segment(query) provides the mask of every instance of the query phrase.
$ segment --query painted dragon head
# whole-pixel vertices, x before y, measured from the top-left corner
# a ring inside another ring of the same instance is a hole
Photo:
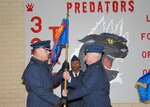
[[[127,40],[124,38],[115,34],[107,33],[103,33],[99,35],[97,34],[91,34],[85,37],[78,41],[82,43],[83,43],[83,44],[80,49],[78,57],[81,59],[82,59],[83,59],[85,55],[84,52],[85,49],[84,49],[86,45],[91,44],[97,44],[103,46],[104,46],[105,50],[104,48],[104,54],[102,60],[102,62],[106,71],[108,75],[108,77],[110,81],[116,78],[119,72],[120,71],[114,70],[112,69],[113,61],[118,58],[120,59],[120,58],[122,59],[126,57],[128,53],[128,48],[126,44],[127,44]],[[81,67],[84,71],[85,70],[86,66],[84,61],[82,60],[81,61]]]

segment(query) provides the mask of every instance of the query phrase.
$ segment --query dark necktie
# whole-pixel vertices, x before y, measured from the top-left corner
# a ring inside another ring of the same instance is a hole
[[[77,73],[75,73],[75,78],[77,78]]]

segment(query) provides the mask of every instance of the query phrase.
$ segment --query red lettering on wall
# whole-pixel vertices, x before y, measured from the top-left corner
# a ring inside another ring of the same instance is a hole
[[[107,13],[111,11],[115,13],[120,12],[125,13],[126,11],[133,12],[134,10],[134,1],[132,0],[127,0],[129,1],[123,0],[107,0],[103,1],[92,1],[86,2],[88,1],[80,2],[82,1],[78,2],[67,2],[67,10],[72,10],[77,14],[91,12],[89,13],[100,12],[105,12]]]
[[[142,51],[142,58],[150,58],[150,51]]]
[[[31,44],[37,42],[42,41],[38,38],[34,38],[31,40]]]
[[[127,9],[131,12],[135,11],[134,10],[134,1],[132,0],[130,0],[128,4],[129,4],[130,7]]]
[[[126,12],[126,1],[121,1],[121,12]]]
[[[42,29],[42,19],[38,16],[34,16],[33,18],[32,16],[31,22],[38,21],[36,22],[35,22],[35,26],[33,27],[31,27],[32,32],[37,33],[39,33]]]
[[[118,11],[118,3],[119,2],[115,1],[113,3],[113,11],[117,13]]]
[[[80,13],[80,3],[79,2],[75,2],[75,13]]]
[[[150,20],[148,15],[146,15],[146,22],[150,22]]]
[[[71,2],[67,2],[67,11],[69,11],[72,7],[72,3]]]
[[[110,1],[105,1],[106,7],[106,11],[108,14],[109,10],[109,7]]]
[[[141,40],[145,40],[143,39],[147,40],[150,40],[150,33],[141,33]]]
[[[55,42],[56,41],[55,34],[57,30],[59,27],[60,26],[50,26],[49,29],[52,30],[53,34],[53,42]]]
[[[102,3],[100,2],[98,2],[98,12],[103,12]]]
[[[90,10],[91,14],[93,12],[95,12],[95,3],[94,2],[90,2]]]
[[[144,75],[150,72],[150,69],[145,69],[142,71],[143,75]]]
[[[87,11],[87,2],[83,2],[82,5],[83,9],[83,13],[86,13]]]

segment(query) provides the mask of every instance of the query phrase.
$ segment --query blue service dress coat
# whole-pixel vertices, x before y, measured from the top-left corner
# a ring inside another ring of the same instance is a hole
[[[79,98],[69,101],[67,107],[83,107],[83,103],[82,98]],[[84,75],[84,73],[81,69],[79,75],[76,77],[74,77],[73,72],[72,70],[69,72],[71,77],[72,78],[76,81],[81,82],[82,79]],[[69,92],[73,92],[77,87],[72,87],[68,86],[67,88]],[[63,83],[62,85],[62,90],[63,88]]]
[[[150,103],[150,72],[142,76],[137,80],[136,85],[137,90],[139,95],[138,94],[140,102],[145,103],[145,104]]]
[[[51,73],[49,71],[51,67],[51,66],[33,57],[30,60],[30,61],[23,74],[22,78],[25,85],[26,89],[28,93],[27,100],[27,107],[54,107],[54,105],[58,105],[60,101],[60,98],[53,93],[53,85],[61,81],[62,79],[62,71],[60,70],[56,75],[52,77]]]
[[[85,71],[85,73],[80,84],[72,78],[70,83],[67,84],[71,86],[72,87],[78,87],[77,89],[72,92],[68,92],[68,100],[71,100],[76,99],[82,97],[83,99],[83,107],[112,107],[111,104],[109,96],[110,85],[106,72],[105,72],[102,64],[101,61],[99,61],[93,64],[89,65]]]

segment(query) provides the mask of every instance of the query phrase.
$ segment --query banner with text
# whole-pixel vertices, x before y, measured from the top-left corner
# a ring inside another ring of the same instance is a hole
[[[83,60],[82,60],[84,56],[83,53],[84,46],[88,43],[96,43],[105,46],[105,53],[103,58],[103,62],[106,71],[109,77],[111,85],[110,95],[112,103],[134,103],[139,102],[138,94],[135,88],[135,84],[138,78],[150,71],[149,61],[150,55],[150,48],[147,46],[150,46],[150,11],[149,0],[77,0],[40,0],[25,0],[24,8],[25,12],[25,60],[27,65],[32,54],[30,44],[42,40],[51,40],[51,49],[55,41],[55,34],[60,25],[61,25],[62,19],[67,17],[67,11],[69,11],[69,63],[72,55],[77,55],[81,59],[82,69],[85,70],[85,66]],[[60,68],[62,63],[65,59],[65,49],[63,49],[61,54],[54,68],[53,72],[57,72]],[[58,87],[55,91],[56,94],[60,96],[60,88]],[[91,34],[97,34],[94,36],[87,36]]]

